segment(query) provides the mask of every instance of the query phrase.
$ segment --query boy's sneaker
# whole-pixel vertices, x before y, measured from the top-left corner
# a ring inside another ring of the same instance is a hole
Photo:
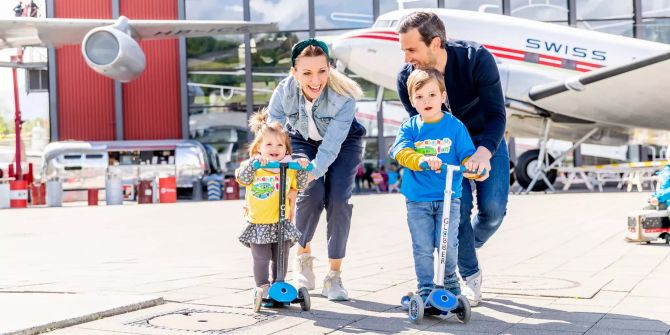
[[[462,294],[460,286],[459,280],[456,274],[451,274],[453,275],[448,275],[445,277],[444,288],[449,291],[456,296],[460,295]]]
[[[471,307],[477,306],[481,301],[482,272],[481,270],[474,274],[475,275],[470,276],[465,279],[465,286],[463,289],[463,295],[469,300]]]
[[[337,271],[330,271],[324,280],[323,288],[322,292],[322,296],[327,297],[328,300],[340,301],[344,301],[349,300],[348,293],[346,289],[343,286],[341,278],[341,272]]]
[[[293,278],[298,288],[303,287],[307,288],[309,290],[315,289],[315,275],[313,269],[313,261],[315,257],[312,257],[310,254],[304,253],[296,257],[294,264],[293,273]]]

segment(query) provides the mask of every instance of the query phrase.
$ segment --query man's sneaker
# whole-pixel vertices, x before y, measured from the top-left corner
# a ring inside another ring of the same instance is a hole
[[[328,298],[328,300],[343,301],[349,300],[348,293],[346,289],[343,286],[341,278],[341,272],[337,271],[330,271],[324,280],[322,295],[323,296]]]
[[[474,274],[475,275],[470,276],[465,279],[465,285],[463,289],[463,295],[469,300],[471,307],[477,306],[481,301],[482,273],[481,270]]]
[[[313,269],[313,261],[315,257],[312,257],[310,254],[304,253],[297,256],[295,259],[293,271],[293,278],[298,288],[303,287],[307,288],[309,290],[315,289],[315,275]]]

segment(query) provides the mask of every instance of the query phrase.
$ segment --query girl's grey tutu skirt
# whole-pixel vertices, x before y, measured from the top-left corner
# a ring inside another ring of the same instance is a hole
[[[247,225],[239,237],[239,241],[245,246],[250,247],[250,243],[257,244],[263,244],[278,243],[278,224],[257,224],[249,223]],[[282,228],[284,237],[284,241],[290,241],[290,247],[301,238],[301,233],[292,223],[284,221],[282,224]]]

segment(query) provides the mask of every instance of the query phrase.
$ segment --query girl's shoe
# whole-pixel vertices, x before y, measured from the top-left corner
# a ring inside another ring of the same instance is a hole
[[[259,287],[256,287],[253,292],[254,304],[253,306],[254,312],[259,312],[261,307],[268,307],[264,301],[263,303],[263,299],[267,298],[269,289],[269,284],[266,284]]]

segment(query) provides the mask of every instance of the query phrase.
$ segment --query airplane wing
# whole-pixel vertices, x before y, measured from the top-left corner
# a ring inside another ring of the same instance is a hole
[[[537,106],[550,112],[580,119],[589,120],[605,124],[656,129],[670,129],[670,94],[666,93],[670,83],[670,50],[661,54],[647,58],[641,59],[619,66],[603,68],[562,81],[540,85],[531,88],[529,95],[531,102]]]
[[[8,48],[26,46],[51,46],[56,47],[71,44],[79,44],[91,29],[114,24],[117,20],[45,18],[31,18],[24,17],[13,19],[0,19],[0,48]],[[157,20],[129,20],[129,24],[132,30],[133,36],[139,39],[165,39],[179,37],[198,37],[225,34],[236,34],[248,32],[253,33],[260,32],[277,31],[277,23],[255,23],[243,21],[213,21]]]

